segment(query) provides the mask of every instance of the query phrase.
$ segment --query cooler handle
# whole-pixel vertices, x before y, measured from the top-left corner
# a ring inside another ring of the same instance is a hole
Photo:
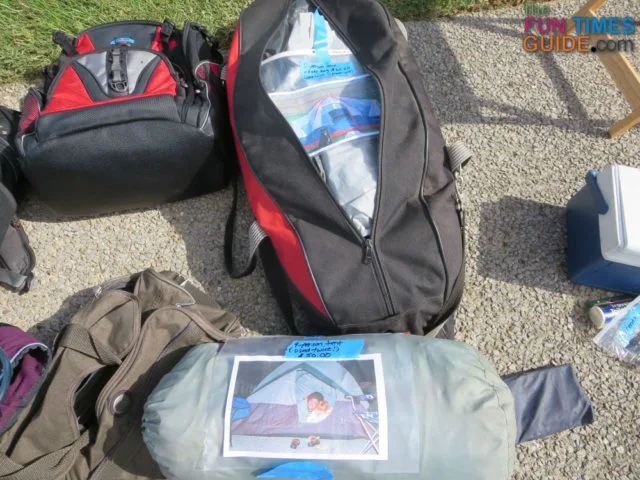
[[[609,207],[597,183],[598,170],[590,170],[587,174],[585,179],[587,187],[596,205],[597,210],[599,214],[605,214],[609,211]]]

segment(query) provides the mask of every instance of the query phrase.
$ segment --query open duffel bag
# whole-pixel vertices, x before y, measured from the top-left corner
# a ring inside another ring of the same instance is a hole
[[[235,316],[221,309],[218,304],[174,272],[156,272],[150,269],[134,275],[116,279],[95,289],[95,298],[77,313],[57,338],[54,353],[39,391],[20,412],[13,425],[0,436],[0,480],[146,480],[163,478],[157,466],[147,451],[141,437],[141,421],[144,402],[159,380],[174,367],[191,347],[204,343],[221,342],[241,334],[243,330]]]
[[[31,89],[26,97],[17,142],[25,176],[43,200],[60,213],[82,215],[145,207],[214,191],[227,184],[225,164],[234,147],[226,145],[230,138],[224,86],[220,77],[223,61],[215,40],[203,26],[187,21],[182,31],[166,20],[162,23],[147,21],[125,21],[95,26],[71,38],[60,32],[54,33],[54,40],[64,50],[58,61],[45,69],[44,89]]]
[[[292,310],[288,292],[307,309],[313,332],[325,334],[405,332],[434,335],[452,316],[461,299],[464,283],[464,254],[462,228],[462,211],[453,176],[468,157],[464,148],[449,154],[428,100],[418,68],[402,30],[384,6],[373,0],[257,0],[241,14],[229,55],[227,81],[231,120],[244,184],[256,221],[251,230],[252,256],[258,248],[265,271],[280,306],[292,325]],[[229,216],[225,252],[228,271],[236,278],[251,272],[255,257],[244,272],[232,266],[233,215]]]
[[[336,337],[322,340],[291,337],[248,338],[228,341],[220,350],[216,344],[196,347],[160,382],[147,401],[143,418],[143,438],[149,451],[168,480],[206,480],[273,478],[356,479],[389,479],[508,480],[514,467],[517,430],[513,396],[490,362],[470,346],[452,341],[397,334]]]

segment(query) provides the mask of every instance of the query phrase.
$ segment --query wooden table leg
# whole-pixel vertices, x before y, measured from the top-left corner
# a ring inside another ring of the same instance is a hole
[[[640,108],[636,108],[629,116],[612,126],[609,131],[610,137],[614,138],[626,132],[630,129],[636,125],[640,124]]]
[[[590,0],[587,4],[582,7],[579,11],[575,13],[572,17],[596,17],[596,10],[603,6],[606,0]],[[567,23],[568,28],[566,32],[567,36],[571,34],[575,31],[575,23],[573,20],[569,20]]]

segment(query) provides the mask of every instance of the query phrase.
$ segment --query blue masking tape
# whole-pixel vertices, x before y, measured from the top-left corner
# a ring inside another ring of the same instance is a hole
[[[349,340],[327,339],[322,340],[298,340],[291,343],[287,349],[285,354],[285,358],[305,358],[309,359],[328,358],[342,359],[347,358],[358,358],[364,346],[364,340],[358,339]]]
[[[314,49],[318,58],[322,63],[327,64],[330,62],[330,57],[328,47],[328,33],[326,21],[318,9],[314,13]]]
[[[258,478],[280,478],[299,479],[322,480],[333,480],[334,477],[331,471],[327,468],[317,463],[304,461],[306,462],[290,462],[279,465],[259,475]]]

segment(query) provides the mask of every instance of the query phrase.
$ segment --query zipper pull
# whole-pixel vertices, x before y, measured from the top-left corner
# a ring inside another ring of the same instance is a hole
[[[193,302],[186,302],[184,303],[176,303],[174,307],[181,308],[192,306],[196,304]]]
[[[367,265],[372,263],[373,257],[373,247],[372,240],[368,237],[364,239],[363,252],[363,263]]]

